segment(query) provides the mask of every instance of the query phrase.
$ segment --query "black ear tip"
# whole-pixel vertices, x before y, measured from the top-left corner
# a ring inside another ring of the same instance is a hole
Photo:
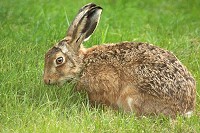
[[[103,8],[99,6],[96,6],[92,8],[86,13],[87,18],[88,17],[95,14],[96,12],[103,9]]]
[[[103,8],[99,6],[98,6],[95,8],[103,10]]]
[[[88,3],[87,5],[91,6],[92,7],[97,5],[94,3]]]
[[[79,12],[80,12],[86,9],[92,9],[90,10],[94,9],[98,9],[102,10],[102,7],[99,6],[94,3],[89,3],[87,4],[80,9]]]
[[[103,9],[103,8],[99,6],[94,3],[89,3],[87,4],[83,7],[87,7],[94,8]]]
[[[100,7],[94,7],[94,8],[90,10],[88,14],[93,13],[91,12],[95,13],[99,11],[102,11],[102,8]]]
[[[97,6],[97,5],[93,3],[89,3],[87,4],[82,8],[88,8],[86,7],[92,8]]]

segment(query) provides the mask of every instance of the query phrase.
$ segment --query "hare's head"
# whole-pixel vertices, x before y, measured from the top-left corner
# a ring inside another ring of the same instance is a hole
[[[45,56],[45,61],[44,76],[43,76],[45,84],[61,84],[69,80],[76,78],[79,74],[81,70],[81,59],[79,53],[82,42],[88,40],[90,36],[94,31],[99,21],[102,9],[102,8],[94,4],[90,3],[81,8],[78,13],[74,20],[70,26],[67,31],[67,36],[48,51]]]

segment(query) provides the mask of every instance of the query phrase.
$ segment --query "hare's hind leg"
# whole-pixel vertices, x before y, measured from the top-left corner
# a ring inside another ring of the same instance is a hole
[[[172,109],[170,103],[167,103],[161,100],[147,94],[142,93],[135,89],[131,86],[127,86],[129,87],[124,88],[120,94],[119,99],[118,97],[117,103],[118,107],[123,109],[126,112],[134,112],[137,116],[146,115],[153,115],[162,114],[168,116],[172,116],[172,118],[175,114],[173,107]]]
[[[126,112],[133,112],[137,115],[141,115],[142,113],[142,108],[143,98],[141,97],[141,93],[139,93],[135,88],[134,90],[131,86],[127,86],[129,87],[126,87],[122,90],[118,99],[117,102],[118,107],[122,109]]]

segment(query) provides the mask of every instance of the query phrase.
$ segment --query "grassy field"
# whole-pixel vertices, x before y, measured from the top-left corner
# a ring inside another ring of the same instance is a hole
[[[197,83],[197,101],[195,114],[189,120],[179,116],[176,121],[172,123],[168,118],[160,117],[137,118],[133,115],[114,111],[108,108],[91,108],[88,103],[87,96],[73,91],[73,85],[66,85],[62,87],[43,85],[42,76],[44,64],[44,53],[56,42],[64,37],[68,26],[80,7],[87,3],[92,2],[87,0],[79,1],[81,0],[37,0],[1,0],[0,3],[0,132],[12,132],[25,133],[34,132],[38,133],[77,132],[108,132],[112,133],[145,132],[176,132],[180,133],[189,132],[200,132],[200,35],[200,0],[170,0],[166,1],[150,0],[97,0],[93,1],[104,8],[100,23],[96,31],[89,41],[85,45],[89,47],[96,44],[125,41],[149,42],[173,52],[189,69],[196,79]]]

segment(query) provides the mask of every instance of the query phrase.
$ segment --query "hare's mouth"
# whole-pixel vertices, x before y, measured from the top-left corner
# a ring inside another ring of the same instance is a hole
[[[66,83],[70,83],[74,82],[74,78],[69,77],[67,78],[66,78],[62,80],[58,81],[60,82],[58,83],[62,85]]]
[[[69,79],[65,81],[67,84],[72,83],[73,79]]]
[[[68,78],[70,79],[60,80],[60,81],[56,83],[56,85],[61,87],[62,86],[65,84],[75,84],[77,82],[72,78]]]

